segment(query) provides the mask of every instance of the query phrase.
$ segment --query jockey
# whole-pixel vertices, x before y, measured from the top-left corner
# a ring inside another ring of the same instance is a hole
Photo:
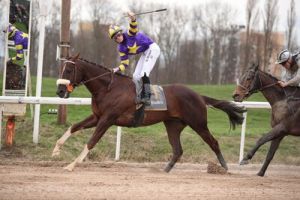
[[[279,64],[285,69],[282,74],[281,79],[283,80],[278,81],[278,83],[281,87],[292,86],[300,86],[299,83],[300,85],[300,52],[299,52],[295,54],[290,53],[288,50],[284,50],[280,52],[280,53],[275,64]]]
[[[22,60],[20,59],[24,58],[24,50],[26,50],[28,46],[28,34],[23,32],[19,30],[14,26],[10,24],[9,23],[8,29],[4,31],[5,33],[8,32],[8,38],[9,40],[13,40],[15,44],[16,52],[16,56],[10,58],[8,62],[16,61],[17,60]]]
[[[147,105],[151,104],[150,98],[151,96],[149,75],[153,68],[160,53],[160,49],[158,45],[151,40],[148,36],[138,31],[137,23],[135,14],[132,12],[128,12],[128,16],[130,19],[129,29],[127,32],[123,32],[119,26],[111,25],[108,30],[109,36],[112,39],[118,44],[118,48],[121,64],[117,67],[113,69],[114,73],[118,71],[125,71],[125,69],[129,64],[129,55],[134,55],[141,54],[141,56],[134,71],[133,76],[134,81],[139,82],[142,80],[143,84],[143,88],[141,94],[141,102]]]

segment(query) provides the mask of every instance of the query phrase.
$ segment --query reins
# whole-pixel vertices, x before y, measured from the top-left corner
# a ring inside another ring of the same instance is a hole
[[[78,87],[83,84],[85,84],[92,81],[104,76],[109,75],[107,74],[111,74],[111,79],[107,89],[109,91],[111,88],[111,86],[113,82],[114,78],[114,74],[112,70],[111,70],[107,72],[102,74],[95,77],[93,77],[85,81],[81,81],[80,83],[76,84],[77,83],[73,84],[73,85]],[[69,63],[73,64],[75,69],[74,70],[74,82],[76,82],[76,63],[74,61],[66,60],[64,63],[64,65],[62,73],[62,75],[65,68],[66,63]]]
[[[256,90],[252,91],[253,90],[249,89],[243,85],[239,83],[238,79],[236,84],[240,87],[244,89],[243,90],[247,91],[246,92],[246,94],[256,93],[254,92],[258,91],[262,91],[279,83],[276,82],[272,83],[265,86],[262,86],[262,82],[259,74],[258,73],[258,77],[260,84],[260,88]]]
[[[85,81],[82,81],[78,84],[80,85],[85,84],[89,82],[97,79],[101,77],[105,76],[109,74],[111,74],[111,78],[110,82],[108,86],[108,89],[109,91],[113,82],[114,77],[113,74],[114,74],[113,71],[109,71],[111,72],[107,72],[98,76],[91,78]]]
[[[246,90],[247,90],[248,93],[254,93],[256,91],[262,91],[268,88],[278,84],[278,82],[274,82],[265,86],[263,86],[261,78],[259,74],[257,74],[259,80],[260,86],[259,88],[253,91],[250,90],[252,89],[248,89],[244,86],[241,87]],[[258,71],[255,72],[258,73]],[[251,87],[253,87],[252,85]],[[254,86],[254,83],[253,84]]]
[[[267,85],[263,87],[262,86],[262,82],[260,77],[258,73],[258,75],[260,82],[261,88],[257,90],[262,91],[265,89],[273,86],[278,84],[278,82],[275,82]],[[294,95],[295,94],[290,95],[289,96],[284,88],[282,88],[282,89],[287,100],[287,101],[294,100],[299,100],[300,98],[297,98],[293,97]],[[295,109],[288,104],[287,103],[288,109],[292,111],[292,113],[295,113]],[[294,94],[295,92],[296,92],[295,90]]]
[[[255,83],[256,85],[257,80],[254,80],[256,77],[254,78],[253,79],[253,80],[250,87],[249,88],[249,89],[245,86],[239,83],[238,79],[237,81],[237,85],[242,88],[245,92],[245,95],[250,95],[258,91],[262,91],[273,86],[277,85],[278,83],[276,80],[275,82],[265,85],[264,87],[263,85],[261,77],[259,73],[259,71],[254,72],[259,74],[255,75],[259,79],[259,87],[256,89],[252,89],[255,88]],[[288,101],[295,101],[300,100],[300,98],[298,98],[294,97],[294,93],[295,94],[297,89],[290,95],[288,95],[286,89],[282,87],[279,87],[283,90],[285,97],[285,99]],[[289,104],[287,104],[289,110],[293,113],[295,113],[295,109]]]
[[[278,84],[278,82],[276,82],[269,84],[265,86],[262,86],[262,83],[259,73],[258,76],[260,83],[260,85],[261,87],[257,90],[262,91],[268,88]]]

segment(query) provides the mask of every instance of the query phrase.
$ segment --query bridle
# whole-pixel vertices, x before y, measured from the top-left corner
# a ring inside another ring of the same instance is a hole
[[[74,61],[66,60],[63,65],[63,67],[61,75],[62,76],[65,70],[67,63],[70,63],[74,65],[74,69],[73,82],[72,84],[71,81],[67,79],[63,79],[61,76],[57,81],[56,84],[58,85],[63,84],[61,85],[66,85],[67,89],[68,92],[72,92],[75,87],[82,85],[97,79],[101,77],[105,76],[109,74],[111,74],[111,79],[107,89],[110,90],[111,86],[113,82],[113,77],[114,74],[112,70],[102,74],[95,77],[93,77],[85,81],[81,81],[78,83],[76,83],[77,71],[76,63]]]
[[[263,86],[261,78],[258,72],[258,69],[255,73],[254,77],[249,88],[249,89],[243,85],[239,83],[239,80],[237,80],[237,86],[241,87],[245,91],[245,96],[248,96],[259,91],[262,91],[268,88],[278,84],[277,82],[274,82],[265,86]],[[254,85],[256,82],[256,77],[258,77],[260,85],[257,89],[251,89],[254,88]]]
[[[237,79],[237,85],[242,88],[246,91],[245,96],[245,97],[249,96],[254,93],[260,91],[262,91],[268,88],[278,84],[278,82],[276,81],[272,83],[265,86],[263,86],[262,81],[260,75],[260,74],[255,75],[255,76],[250,86],[250,89],[247,88],[239,83]],[[288,100],[286,101],[293,100],[300,100],[299,98],[292,97],[294,96],[292,95],[288,95],[285,89],[283,87],[282,89],[283,91],[286,99]],[[254,88],[254,84],[256,83],[256,77],[258,77],[260,85],[261,86],[256,89],[251,89]],[[292,113],[295,113],[295,109],[288,104],[288,109],[292,111]],[[258,71],[254,72],[257,73],[258,73]]]
[[[256,76],[258,76],[260,84],[260,88],[256,89],[259,91],[262,91],[268,88],[278,84],[278,82],[276,81],[272,83],[265,86],[262,85],[262,83],[260,75],[259,74]],[[258,73],[258,72],[257,70],[256,73]]]

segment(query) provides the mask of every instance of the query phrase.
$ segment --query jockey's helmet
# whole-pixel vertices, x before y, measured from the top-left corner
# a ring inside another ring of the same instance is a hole
[[[9,23],[9,25],[7,29],[8,34],[8,38],[10,38],[14,36],[17,29],[16,27]]]
[[[108,32],[110,39],[114,39],[113,38],[117,33],[122,32],[122,30],[119,26],[115,25],[110,25],[109,30],[108,28]]]
[[[281,64],[285,62],[291,57],[291,53],[286,49],[282,51],[281,51],[278,56],[277,61],[276,60],[275,64]]]

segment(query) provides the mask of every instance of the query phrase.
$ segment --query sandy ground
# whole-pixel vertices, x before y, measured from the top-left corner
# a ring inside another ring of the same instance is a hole
[[[300,199],[300,166],[271,165],[265,177],[261,177],[255,176],[261,166],[251,164],[247,166],[239,166],[235,164],[229,164],[229,172],[226,174],[207,174],[207,165],[193,164],[179,164],[168,174],[162,171],[165,163],[138,163],[110,162],[94,163],[88,162],[80,164],[73,172],[64,171],[63,168],[66,164],[61,162],[51,162],[7,161],[0,160],[0,199],[7,199],[11,200],[16,199],[61,199],[128,199],[197,199],[262,199],[266,200],[285,199]]]

